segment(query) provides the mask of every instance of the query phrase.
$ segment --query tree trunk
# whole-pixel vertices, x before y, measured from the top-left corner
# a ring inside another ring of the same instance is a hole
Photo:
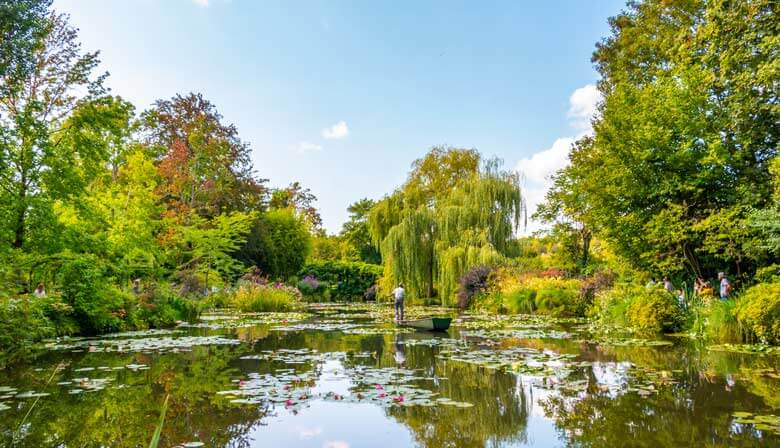
[[[585,269],[589,260],[589,248],[592,238],[592,234],[588,229],[583,227],[581,231],[582,244],[581,265],[581,270]]]
[[[27,207],[26,202],[26,179],[23,175],[21,183],[21,188],[18,197],[17,213],[15,227],[15,235],[13,245],[14,248],[21,249],[24,243]]]

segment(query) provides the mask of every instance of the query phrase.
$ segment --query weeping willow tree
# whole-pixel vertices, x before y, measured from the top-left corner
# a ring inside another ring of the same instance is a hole
[[[384,264],[383,288],[387,290],[402,281],[411,297],[440,297],[443,305],[454,304],[458,280],[471,266],[497,264],[506,255],[514,233],[524,216],[525,208],[516,174],[501,170],[500,161],[492,160],[480,164],[480,155],[474,150],[435,147],[425,157],[415,162],[408,180],[400,189],[378,202],[369,215],[369,229],[374,243],[381,251]]]

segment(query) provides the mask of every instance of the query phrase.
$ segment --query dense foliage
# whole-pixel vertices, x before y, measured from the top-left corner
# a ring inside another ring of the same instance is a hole
[[[444,305],[456,304],[455,296],[460,277],[473,265],[494,265],[510,252],[513,234],[523,217],[524,203],[520,192],[518,176],[514,173],[502,171],[496,161],[481,162],[479,153],[474,150],[435,147],[423,158],[416,161],[406,183],[391,195],[378,202],[369,215],[369,230],[374,242],[380,249],[385,268],[384,275],[384,287],[389,290],[393,285],[403,281],[411,297],[432,297],[437,294]]]
[[[377,283],[382,273],[382,266],[358,262],[326,261],[315,261],[305,265],[297,275],[302,278],[302,282],[308,282],[310,286],[304,286],[305,293],[323,293],[322,288],[328,288],[328,298],[337,301],[362,299],[366,291]]]
[[[735,311],[735,315],[742,328],[752,337],[763,343],[780,344],[780,280],[769,283],[758,284],[748,289],[741,295]]]
[[[712,276],[719,271],[728,271],[738,277],[779,256],[773,247],[760,241],[762,233],[777,234],[769,165],[776,156],[780,137],[778,130],[778,84],[777,1],[705,1],[673,2],[650,0],[630,3],[627,11],[609,20],[613,32],[598,45],[593,60],[602,77],[598,85],[604,99],[594,123],[594,136],[580,139],[570,153],[570,165],[556,174],[544,211],[548,220],[572,223],[571,231],[584,234],[579,238],[583,261],[587,261],[587,240],[592,233],[610,242],[619,253],[642,269],[660,275]]]

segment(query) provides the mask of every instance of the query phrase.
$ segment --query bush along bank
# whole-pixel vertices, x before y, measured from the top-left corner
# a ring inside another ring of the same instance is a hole
[[[533,314],[557,317],[586,317],[602,328],[615,327],[639,334],[680,333],[713,342],[754,343],[780,345],[780,278],[775,276],[747,288],[727,300],[716,299],[708,288],[700,295],[666,291],[662,284],[652,283],[641,285],[634,282],[614,282],[614,275],[609,272],[599,272],[589,277],[567,278],[563,272],[554,269],[527,271],[514,267],[488,268],[479,265],[466,273],[461,280],[459,297],[462,307],[505,314]]]
[[[365,297],[368,290],[377,284],[382,273],[382,266],[359,262],[337,261],[318,261],[306,264],[299,272],[297,286],[306,301],[312,302],[323,301],[352,301],[361,300]]]

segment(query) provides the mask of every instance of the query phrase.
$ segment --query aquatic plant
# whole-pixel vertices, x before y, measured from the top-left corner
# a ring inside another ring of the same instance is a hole
[[[301,292],[297,288],[278,283],[265,285],[259,284],[246,284],[239,286],[230,299],[230,304],[239,310],[248,312],[291,311],[299,308],[302,298]]]

